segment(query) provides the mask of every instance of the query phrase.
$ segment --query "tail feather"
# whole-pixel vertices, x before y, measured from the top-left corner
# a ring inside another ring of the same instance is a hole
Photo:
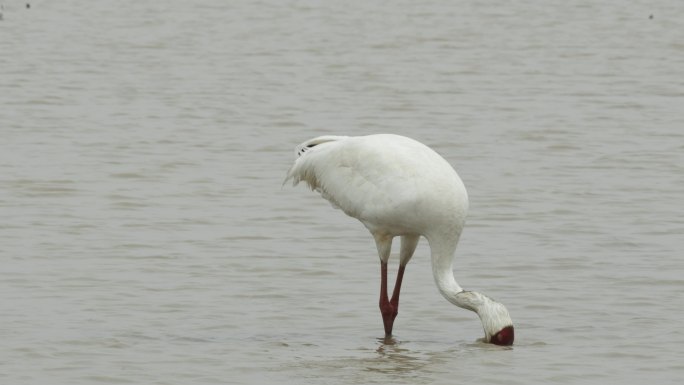
[[[312,151],[313,148],[321,144],[332,142],[347,138],[346,136],[335,136],[330,135],[326,136],[321,136],[306,141],[295,147],[295,154],[297,158],[294,163],[288,171],[286,177],[283,182],[284,186],[291,178],[293,181],[293,186],[296,186],[302,180],[306,181],[310,188],[314,190],[318,189],[319,185],[316,177],[314,157],[306,156],[320,150]]]
[[[299,145],[295,149],[295,153],[299,158],[310,149],[322,143],[331,142],[347,138],[346,136],[338,136],[328,135],[326,136],[320,136],[306,141]]]

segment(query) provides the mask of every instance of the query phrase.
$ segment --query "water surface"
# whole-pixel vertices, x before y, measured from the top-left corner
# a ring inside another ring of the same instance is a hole
[[[33,3],[6,1],[0,28],[0,218],[0,380],[9,384],[191,383],[195,384],[552,383],[676,383],[684,376],[683,333],[684,262],[682,258],[684,175],[684,80],[683,9],[677,1],[595,2],[390,2],[238,1],[92,2],[71,0]],[[394,341],[384,342],[378,306],[379,266],[373,242],[361,224],[337,211],[305,187],[280,187],[297,143],[322,134],[364,135],[380,131],[411,136],[433,147],[456,167],[468,189],[472,206],[455,262],[455,275],[464,288],[480,290],[506,304],[516,324],[516,344],[508,349],[477,343],[483,332],[476,316],[446,302],[434,288],[424,239],[407,270]]]

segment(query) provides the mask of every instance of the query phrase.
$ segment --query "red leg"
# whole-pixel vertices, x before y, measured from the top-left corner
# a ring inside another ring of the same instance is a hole
[[[400,265],[399,268],[396,279],[396,281],[392,297],[390,302],[394,308],[394,318],[398,313],[399,301],[399,297],[403,278],[405,266]]]
[[[381,314],[383,319],[383,323],[385,331],[386,336],[391,336],[392,327],[393,323],[392,314],[392,306],[389,300],[387,290],[387,263],[381,262],[381,281],[380,296],[379,305]]]
[[[389,299],[387,289],[387,263],[381,262],[381,288],[379,305],[382,316],[386,336],[388,337],[392,335],[393,323],[398,313],[399,301],[399,296],[405,267],[400,265],[393,293],[391,300]]]

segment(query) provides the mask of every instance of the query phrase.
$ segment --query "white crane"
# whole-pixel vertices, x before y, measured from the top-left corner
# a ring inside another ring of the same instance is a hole
[[[430,245],[433,275],[438,289],[446,299],[457,306],[476,312],[480,318],[485,332],[484,341],[499,345],[512,345],[514,338],[513,324],[507,309],[500,303],[478,292],[463,290],[455,279],[452,269],[454,254],[466,217],[468,206],[467,192],[460,178],[448,162],[427,146],[410,138],[388,134],[380,134],[359,137],[323,136],[306,141],[295,148],[297,159],[288,172],[285,182],[292,178],[294,186],[303,180],[335,207],[362,222],[374,237],[381,265],[381,287],[379,304],[386,336],[392,336],[393,323],[398,313],[399,297],[404,271],[417,246],[420,236],[424,236]],[[401,236],[399,268],[391,299],[387,290],[387,267],[392,241],[395,236]]]

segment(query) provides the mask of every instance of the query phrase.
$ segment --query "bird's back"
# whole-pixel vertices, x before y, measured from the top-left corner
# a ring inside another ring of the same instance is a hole
[[[467,209],[467,195],[462,182],[450,164],[430,148],[412,139],[397,135],[380,134],[357,137],[345,137],[331,136],[315,138],[300,144],[296,150],[298,157],[289,172],[286,180],[292,178],[295,184],[304,179],[311,188],[320,192],[322,196],[347,214],[358,219],[373,232],[379,231],[394,235],[413,234],[424,234],[428,227],[463,222]]]

